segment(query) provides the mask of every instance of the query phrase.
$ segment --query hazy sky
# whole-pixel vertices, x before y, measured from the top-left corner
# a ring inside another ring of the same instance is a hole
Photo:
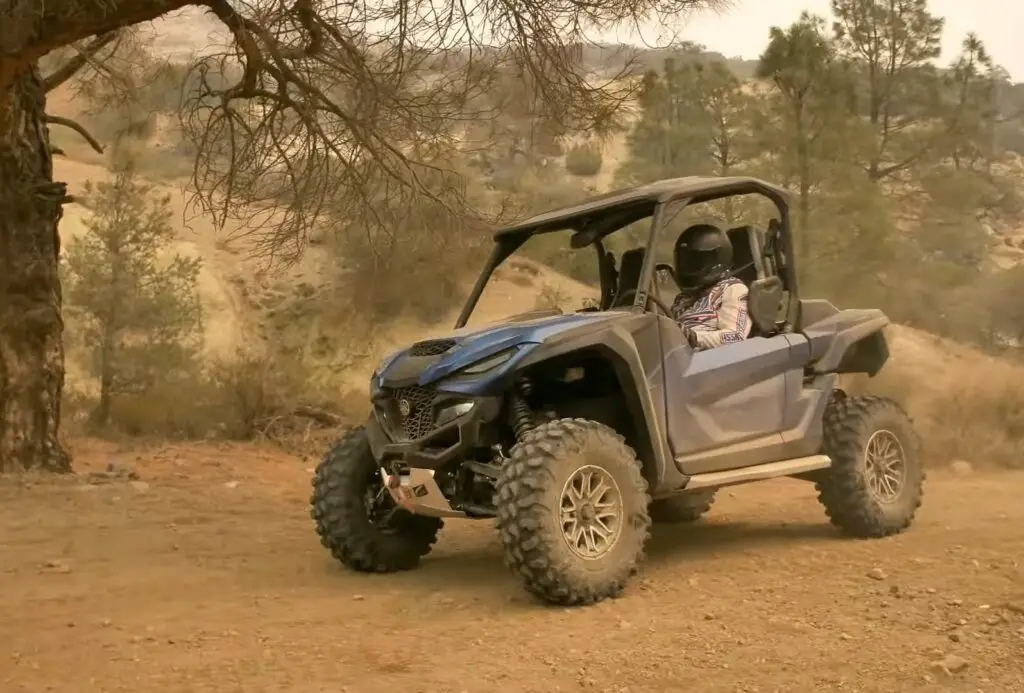
[[[699,13],[681,26],[663,30],[653,26],[646,27],[641,40],[634,34],[623,32],[592,36],[601,41],[663,45],[677,31],[681,39],[697,42],[728,57],[738,56],[756,60],[765,46],[769,29],[772,25],[788,26],[805,10],[829,17],[830,0],[732,0],[733,8],[721,14]],[[945,17],[943,63],[954,57],[964,36],[972,30],[979,35],[997,63],[1007,69],[1015,81],[1024,82],[1024,44],[1019,40],[1024,31],[1024,0],[930,0],[929,5],[934,14]],[[209,15],[195,8],[187,8],[155,22],[156,48],[167,53],[203,49],[215,35],[217,44],[227,39],[225,28]]]
[[[749,59],[756,59],[766,44],[769,27],[773,25],[785,26],[795,21],[804,10],[829,17],[830,0],[733,0],[733,8],[720,15],[706,13],[697,15],[678,29],[681,38],[702,44],[729,57],[738,56]],[[1024,3],[1020,0],[930,0],[929,5],[933,14],[946,17],[943,45],[943,63],[955,55],[965,34],[973,30],[983,41],[996,62],[1008,70],[1015,81],[1024,81],[1024,43],[1020,40],[1024,31]],[[653,27],[644,30],[645,42],[657,44],[660,31]],[[633,43],[636,39],[622,34],[614,38]]]

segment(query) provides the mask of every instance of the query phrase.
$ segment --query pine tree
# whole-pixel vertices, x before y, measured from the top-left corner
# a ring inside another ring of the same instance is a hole
[[[66,314],[71,324],[71,336],[84,353],[89,369],[99,382],[99,401],[92,417],[97,428],[108,424],[114,397],[141,393],[161,381],[171,380],[188,369],[201,339],[202,313],[197,288],[200,261],[171,251],[176,235],[170,221],[169,199],[139,179],[130,163],[122,164],[111,182],[87,183],[86,198],[90,212],[84,235],[69,240],[62,268]]]
[[[775,156],[784,178],[796,188],[798,199],[798,225],[802,238],[809,224],[812,192],[825,176],[824,165],[829,159],[827,137],[834,130],[840,117],[837,101],[842,97],[842,87],[838,79],[840,70],[832,45],[824,32],[824,20],[804,12],[799,20],[787,28],[771,27],[768,46],[760,58],[756,74],[758,78],[771,80],[775,89],[774,110],[776,115],[774,133],[780,140]]]
[[[630,157],[618,175],[627,183],[690,175],[736,175],[759,154],[754,133],[757,110],[755,100],[744,91],[742,83],[723,62],[700,54],[696,47],[675,57],[666,59],[660,71],[651,70],[644,75],[639,94],[640,118],[628,138]]]

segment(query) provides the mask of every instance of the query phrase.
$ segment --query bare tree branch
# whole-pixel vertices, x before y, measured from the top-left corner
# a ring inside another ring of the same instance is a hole
[[[513,106],[560,129],[600,135],[616,130],[623,105],[635,91],[628,64],[620,74],[602,77],[586,73],[582,60],[587,29],[726,5],[716,0],[612,0],[600,3],[535,0],[467,6],[459,0],[386,0],[343,7],[320,0],[251,0],[243,5],[221,0],[203,2],[231,33],[235,44],[230,51],[202,58],[191,72],[199,87],[186,102],[181,125],[197,151],[193,177],[196,207],[220,224],[233,218],[266,256],[297,254],[315,227],[329,225],[336,231],[358,230],[364,233],[407,222],[382,211],[388,205],[413,209],[421,199],[456,217],[494,222],[495,214],[465,199],[465,181],[453,174],[452,157],[475,146],[493,147],[493,142],[471,140],[470,131],[501,116],[506,106],[494,91],[501,80],[522,85]],[[236,82],[215,85],[213,77],[238,72]]]
[[[407,215],[421,201],[453,218],[493,220],[494,203],[476,204],[466,198],[466,182],[454,164],[470,145],[469,130],[502,114],[492,89],[501,79],[522,83],[530,119],[597,136],[613,130],[634,87],[630,80],[586,73],[582,59],[588,31],[655,20],[662,25],[693,10],[724,7],[728,0],[497,0],[468,5],[461,0],[374,0],[368,3],[337,3],[332,0],[107,0],[100,9],[93,0],[54,0],[48,4],[17,3],[0,31],[0,95],[13,75],[52,50],[94,37],[78,57],[86,63],[108,35],[190,5],[204,7],[226,27],[234,43],[229,49],[197,59],[185,80],[191,87],[181,114],[182,128],[196,150],[192,180],[197,192],[195,206],[221,226],[231,218],[266,255],[294,256],[318,226],[364,233],[419,221]],[[48,83],[61,83],[70,66],[51,73]],[[138,76],[134,74],[113,91],[125,89]]]
[[[88,142],[88,143],[97,153],[104,154],[104,149],[97,139],[90,134],[82,125],[72,119],[63,117],[45,114],[45,122],[49,125],[56,125],[66,127],[72,129]]]
[[[342,418],[328,411],[305,405],[301,405],[296,407],[293,412],[294,415],[308,418],[324,426],[337,426],[343,423]]]
[[[53,50],[96,36],[152,20],[188,5],[199,4],[191,0],[113,0],[100,4],[92,0],[70,0],[63,2],[38,3],[34,2],[14,3],[4,14],[1,36],[4,59],[0,61],[0,92],[5,91],[15,76]]]
[[[43,88],[48,93],[76,75],[81,69],[85,67],[100,50],[119,39],[121,33],[115,30],[98,36],[81,48],[76,47],[76,55],[71,58],[43,79]]]

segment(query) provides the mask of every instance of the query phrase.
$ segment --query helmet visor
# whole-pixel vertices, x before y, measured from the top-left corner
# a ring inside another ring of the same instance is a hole
[[[688,277],[699,278],[720,263],[720,255],[718,249],[708,250],[695,250],[687,248],[681,248],[676,256],[676,272],[681,277]]]

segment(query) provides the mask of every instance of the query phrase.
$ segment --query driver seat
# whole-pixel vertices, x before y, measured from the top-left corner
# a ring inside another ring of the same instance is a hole
[[[610,308],[617,308],[631,305],[636,297],[636,293],[639,283],[646,252],[645,247],[638,247],[623,252],[620,261],[618,283],[615,297],[611,304]]]
[[[726,233],[733,248],[732,276],[741,280],[749,288],[757,280],[764,277],[761,261],[761,241],[759,233],[754,226],[746,225],[729,229]]]

